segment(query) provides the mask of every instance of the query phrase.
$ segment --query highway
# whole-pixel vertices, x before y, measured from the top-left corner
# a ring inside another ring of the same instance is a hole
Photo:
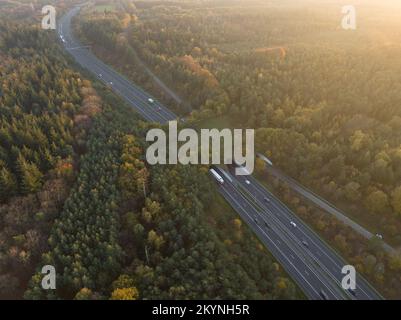
[[[266,166],[266,170],[271,174],[283,181],[286,182],[289,187],[322,209],[331,214],[344,223],[344,224],[349,226],[365,238],[370,239],[377,236],[372,233],[351,219],[343,213],[339,209],[329,202],[316,194],[293,179],[284,174],[282,171],[275,167],[271,166],[267,163]],[[385,250],[389,253],[394,253],[396,250],[382,240],[382,245]],[[266,157],[260,156],[262,159]]]
[[[330,277],[331,281],[341,288],[341,281],[344,275],[341,273],[342,269],[347,263],[333,250],[312,230],[284,204],[265,188],[252,176],[235,176],[233,173],[231,183],[236,183],[238,187],[243,188],[255,204],[262,209],[262,216],[269,221],[275,221],[275,225],[280,226],[283,233],[290,235],[292,241],[296,244],[298,251],[309,257],[315,267],[322,270],[326,276]],[[382,299],[381,297],[369,283],[362,277],[357,275],[356,284],[356,289],[351,295],[353,299],[370,300]],[[296,227],[290,223],[295,223]]]
[[[72,37],[71,22],[72,17],[78,13],[81,8],[77,6],[70,10],[60,19],[57,30],[59,38],[65,48],[75,59],[82,67],[87,69],[93,73],[97,78],[105,84],[122,98],[130,105],[146,120],[163,124],[169,121],[178,119],[176,115],[157,101],[155,98],[146,93],[140,88],[134,85],[121,75],[105,64],[101,61],[84,46]],[[149,98],[153,100],[153,102],[149,102]]]
[[[299,244],[291,240],[291,233],[287,232],[274,217],[261,210],[259,206],[255,206],[255,204],[244,191],[239,188],[236,182],[236,178],[220,168],[216,168],[225,179],[225,182],[219,187],[219,191],[223,196],[241,216],[242,220],[246,222],[266,247],[280,263],[286,271],[299,286],[309,299],[317,300],[326,299],[335,300],[347,298],[347,293],[334,283],[330,278],[325,275],[324,271],[316,267],[308,255],[299,248]],[[230,175],[232,182],[226,176]]]
[[[342,299],[377,299],[381,298],[369,284],[361,278],[357,277],[357,289],[354,295],[341,288],[340,282],[342,277],[341,270],[346,263],[311,230],[304,224],[283,204],[264,188],[251,176],[235,176],[218,167],[219,172],[225,177],[225,182],[217,187],[219,191],[223,196],[257,235],[260,240],[281,264],[286,271],[300,287],[308,298],[316,300],[321,299],[337,300]],[[98,59],[85,47],[73,38],[71,28],[71,18],[80,11],[80,7],[74,7],[60,19],[57,30],[60,41],[64,47],[75,59],[81,66],[91,72],[138,112],[145,120],[164,124],[172,120],[179,120],[176,115],[148,94]],[[290,221],[296,222],[297,227],[291,226]],[[263,198],[269,198],[269,203]],[[301,241],[305,241],[306,245]]]

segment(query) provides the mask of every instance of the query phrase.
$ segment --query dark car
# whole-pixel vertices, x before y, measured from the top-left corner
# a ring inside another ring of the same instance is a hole
[[[356,291],[350,288],[349,290],[348,288],[348,292],[351,293],[355,298],[356,296]]]

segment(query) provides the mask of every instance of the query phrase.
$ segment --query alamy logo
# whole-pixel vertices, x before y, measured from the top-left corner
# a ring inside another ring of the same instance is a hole
[[[52,289],[52,290],[56,289],[56,271],[54,266],[50,265],[46,265],[42,267],[41,273],[45,275],[42,279],[41,284],[42,288],[46,290]]]
[[[345,30],[356,30],[357,25],[356,22],[356,10],[354,6],[352,5],[342,6],[342,13],[344,16],[342,20],[342,28]]]
[[[177,133],[177,121],[169,121],[168,146],[166,133],[161,129],[156,128],[148,131],[146,137],[146,141],[153,142],[147,149],[146,154],[146,159],[148,163],[152,165],[157,164],[221,164],[221,140],[223,140],[224,151],[223,164],[232,164],[233,160],[237,165],[244,166],[241,168],[236,168],[236,175],[248,175],[252,173],[254,168],[254,129],[245,129],[245,157],[243,154],[243,129],[233,129],[233,133],[230,129],[224,129],[220,131],[217,129],[200,129],[200,144],[198,134],[194,129],[186,128]],[[179,142],[183,142],[179,148],[178,147]]]
[[[42,8],[42,14],[45,15],[42,19],[41,25],[42,27],[42,29],[49,30],[49,29],[54,30],[56,29],[56,8],[50,5],[47,5]]]
[[[342,282],[341,282],[343,290],[355,290],[356,288],[356,271],[354,266],[350,265],[345,265],[342,269],[342,274],[346,274],[345,275],[342,279]]]

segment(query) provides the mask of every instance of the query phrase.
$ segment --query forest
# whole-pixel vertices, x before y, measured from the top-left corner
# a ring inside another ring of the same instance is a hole
[[[228,118],[231,127],[256,128],[256,149],[272,159],[280,169],[329,200],[373,233],[382,234],[386,242],[398,249],[401,244],[401,110],[400,63],[401,47],[398,40],[401,35],[400,8],[366,6],[358,9],[358,30],[347,32],[341,28],[341,11],[335,2],[323,4],[312,1],[309,7],[292,5],[289,1],[261,3],[257,1],[247,3],[222,1],[213,3],[132,1],[130,11],[116,6],[98,11],[90,9],[82,12],[76,23],[76,32],[84,42],[90,44],[97,55],[171,105],[172,101],[158,92],[151,80],[141,72],[141,62],[145,64],[184,99],[183,105],[175,105],[175,109],[194,123],[218,122]],[[397,291],[399,280],[399,258],[387,262],[383,252],[375,252],[368,243],[337,222],[336,228],[330,229],[327,222],[320,230],[327,239],[338,238],[331,243],[345,256],[363,256],[367,259],[364,267],[359,263],[361,271],[368,275],[384,268],[383,272],[375,273],[377,286]],[[296,209],[305,218],[305,206]],[[192,112],[188,114],[188,105]]]
[[[49,46],[50,40],[47,36],[38,30],[25,25],[17,25],[0,23],[0,81],[1,85],[0,104],[0,281],[0,297],[7,298],[21,296],[25,286],[45,250],[49,229],[68,195],[70,186],[75,176],[77,160],[84,151],[87,131],[92,117],[96,111],[96,106],[88,101],[92,99],[93,93],[86,87],[79,74],[67,68],[65,60],[59,57],[61,52],[56,46]]]
[[[0,23],[0,135],[0,299],[74,299],[78,300],[191,299],[301,299],[303,295],[281,267],[259,242],[248,228],[216,193],[214,184],[207,176],[207,167],[183,166],[150,166],[144,161],[145,133],[152,125],[143,122],[134,111],[115,96],[109,90],[72,62],[55,40],[56,35],[39,29],[37,24],[11,19]],[[57,290],[43,290],[41,286],[43,265],[53,265],[57,273]]]
[[[302,296],[280,267],[228,207],[218,207],[207,215],[207,206],[216,196],[212,182],[205,173],[208,169],[192,166],[170,166],[148,167],[144,160],[144,134],[149,125],[144,123],[130,110],[105,91],[104,111],[95,118],[88,141],[87,152],[82,158],[77,179],[58,219],[54,222],[48,242],[49,250],[42,255],[42,265],[49,264],[63,271],[56,291],[42,290],[40,284],[42,277],[39,270],[32,278],[23,298],[30,299],[208,299],[222,298],[233,299],[290,299]]]
[[[257,148],[276,162],[285,172],[328,197],[364,224],[372,226],[394,245],[400,244],[401,188],[399,184],[401,176],[401,112],[398,107],[401,100],[399,81],[401,65],[399,61],[400,46],[395,43],[399,28],[390,33],[389,28],[398,24],[390,13],[377,13],[380,29],[373,32],[374,24],[367,18],[371,12],[363,12],[366,28],[352,35],[340,33],[334,20],[318,10],[293,9],[288,12],[269,7],[263,11],[236,7],[210,10],[208,6],[146,5],[139,1],[135,13],[130,14],[116,10],[99,13],[88,12],[81,17],[78,33],[92,43],[97,53],[110,61],[116,56],[120,58],[117,67],[138,81],[146,81],[137,77],[136,56],[140,58],[185,98],[194,110],[190,116],[195,120],[208,119],[221,115],[228,115],[236,126],[256,128]],[[382,26],[382,19],[390,19],[388,25]],[[96,44],[101,44],[106,50],[97,49]],[[235,22],[241,20],[241,31]],[[384,44],[383,36],[389,37]],[[260,29],[267,30],[262,35]]]

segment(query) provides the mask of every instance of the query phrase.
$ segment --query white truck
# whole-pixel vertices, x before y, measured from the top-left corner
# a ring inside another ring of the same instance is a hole
[[[259,153],[257,153],[257,156],[266,162],[268,165],[273,166],[273,164],[271,160],[265,156]]]
[[[224,179],[218,174],[216,170],[212,168],[212,169],[209,170],[210,172],[218,183],[221,184],[225,183],[224,182]]]

